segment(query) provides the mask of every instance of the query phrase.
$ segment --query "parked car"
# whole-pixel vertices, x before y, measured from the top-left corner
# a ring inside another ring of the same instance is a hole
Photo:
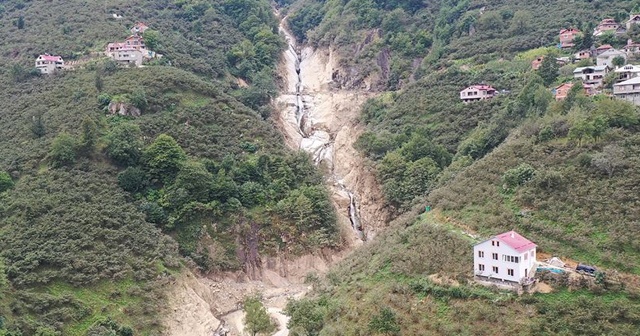
[[[576,267],[576,271],[577,273],[589,275],[594,276],[597,270],[595,267],[588,265],[582,264],[578,264]]]

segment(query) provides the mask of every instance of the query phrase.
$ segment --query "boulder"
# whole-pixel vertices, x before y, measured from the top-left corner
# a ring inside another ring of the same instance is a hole
[[[140,109],[130,104],[122,102],[111,102],[108,107],[109,114],[116,114],[124,116],[140,117],[141,113]]]

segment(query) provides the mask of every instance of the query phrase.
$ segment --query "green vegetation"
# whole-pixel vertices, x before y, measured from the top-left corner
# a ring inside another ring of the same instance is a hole
[[[554,58],[577,52],[555,49],[560,28],[577,27],[586,32],[576,40],[577,50],[608,43],[620,48],[628,38],[638,38],[635,27],[625,36],[591,37],[594,25],[606,16],[624,22],[637,1],[428,1],[304,1],[289,4],[289,24],[297,38],[319,46],[330,46],[345,57],[333,80],[347,89],[360,88],[357,84],[366,81],[380,95],[364,104],[361,119],[367,126],[355,147],[371,161],[388,203],[402,220],[345,261],[318,284],[311,297],[288,304],[292,334],[306,335],[421,334],[492,335],[503,334],[634,335],[639,315],[637,277],[640,273],[638,191],[640,113],[637,106],[602,95],[586,98],[582,84],[576,82],[564,101],[554,101],[552,88],[573,80],[573,70],[592,61],[559,66]],[[461,229],[486,237],[513,228],[537,243],[540,251],[594,265],[603,270],[593,281],[561,279],[553,282],[554,292],[517,297],[470,283],[473,238],[457,233]],[[484,82],[500,91],[495,99],[467,104],[460,102],[459,93],[465,87]],[[427,204],[433,211],[414,222],[409,219]],[[540,56],[546,56],[538,72],[531,70],[531,61]],[[607,277],[624,272],[627,280],[618,283]],[[342,79],[342,71],[355,78]],[[609,89],[615,78],[606,79]]]
[[[599,335],[603,334],[636,335],[640,312],[638,293],[604,289],[598,284],[589,285],[591,289],[570,289],[558,285],[558,289],[550,294],[528,294],[521,296],[484,287],[469,282],[472,268],[469,251],[475,242],[467,236],[438,223],[438,215],[421,215],[416,222],[393,226],[384,234],[349,257],[323,280],[314,283],[315,292],[308,298],[290,302],[286,311],[291,317],[289,327],[293,335],[407,335],[430,334],[489,335],[516,333],[520,335],[549,335],[564,334]]]
[[[272,321],[266,309],[258,296],[245,298],[243,305],[245,313],[244,323],[246,327],[245,331],[250,333],[253,336],[264,334],[268,335],[276,330],[276,327]]]
[[[121,1],[71,1],[62,2],[4,1],[0,13],[0,34],[5,42],[0,60],[10,66],[0,68],[1,103],[0,154],[0,335],[157,335],[162,329],[166,285],[187,265],[204,271],[237,270],[260,261],[259,256],[277,252],[293,254],[339,245],[334,213],[321,177],[305,154],[288,152],[274,127],[264,119],[271,113],[269,103],[276,93],[274,70],[283,46],[269,2],[260,0],[179,1],[175,2]],[[143,68],[125,68],[94,54],[103,50],[106,43],[124,39],[136,21],[144,21],[153,29],[144,33],[148,45],[165,56]],[[36,56],[45,52],[62,55],[67,62],[78,61],[76,69],[42,77],[32,66]],[[110,114],[116,103],[119,110],[140,110],[140,116]],[[114,19],[112,13],[122,15],[123,19]],[[239,79],[249,85],[240,88]]]

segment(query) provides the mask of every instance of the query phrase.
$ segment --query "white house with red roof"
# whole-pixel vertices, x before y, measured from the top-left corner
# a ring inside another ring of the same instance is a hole
[[[476,279],[481,280],[498,280],[515,285],[527,282],[533,275],[536,264],[536,249],[537,245],[514,231],[510,231],[495,236],[474,246],[474,274]]]
[[[41,74],[50,74],[56,71],[64,68],[64,59],[60,56],[56,56],[44,53],[46,54],[39,55],[35,62],[35,67],[40,70]]]
[[[493,98],[496,94],[497,90],[490,86],[483,84],[478,85],[473,85],[466,88],[460,92],[460,98],[463,102],[468,103],[468,102],[484,100]]]

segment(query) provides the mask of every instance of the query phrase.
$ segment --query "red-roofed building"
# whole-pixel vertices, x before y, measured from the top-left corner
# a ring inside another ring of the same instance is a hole
[[[494,98],[497,92],[493,87],[483,84],[478,85],[473,85],[466,88],[460,92],[460,99],[466,103],[476,101],[484,100]]]
[[[574,41],[574,39],[582,32],[579,30],[574,28],[570,28],[568,29],[562,29],[559,34],[560,48],[565,49],[570,49],[574,47],[575,46]]]
[[[35,67],[40,70],[41,74],[50,74],[56,71],[64,68],[64,59],[60,56],[56,56],[48,54],[39,55],[35,62]]]
[[[507,284],[515,285],[529,282],[533,275],[536,265],[536,251],[537,245],[514,231],[510,231],[495,236],[474,246],[474,274],[477,280],[498,280]]]
[[[615,50],[615,48],[609,44],[605,44],[596,48],[596,56],[597,56],[603,53],[608,51]]]
[[[537,58],[533,60],[531,64],[533,70],[538,70],[540,67],[543,61],[545,56],[538,56],[540,57],[535,57]]]
[[[621,26],[621,25],[616,22],[613,18],[605,18],[607,19],[603,19],[595,29],[593,35],[596,36],[600,36],[606,33],[607,32],[611,32],[616,33]]]
[[[138,22],[130,29],[131,33],[135,35],[140,35],[144,33],[149,28],[146,24],[142,22]]]

